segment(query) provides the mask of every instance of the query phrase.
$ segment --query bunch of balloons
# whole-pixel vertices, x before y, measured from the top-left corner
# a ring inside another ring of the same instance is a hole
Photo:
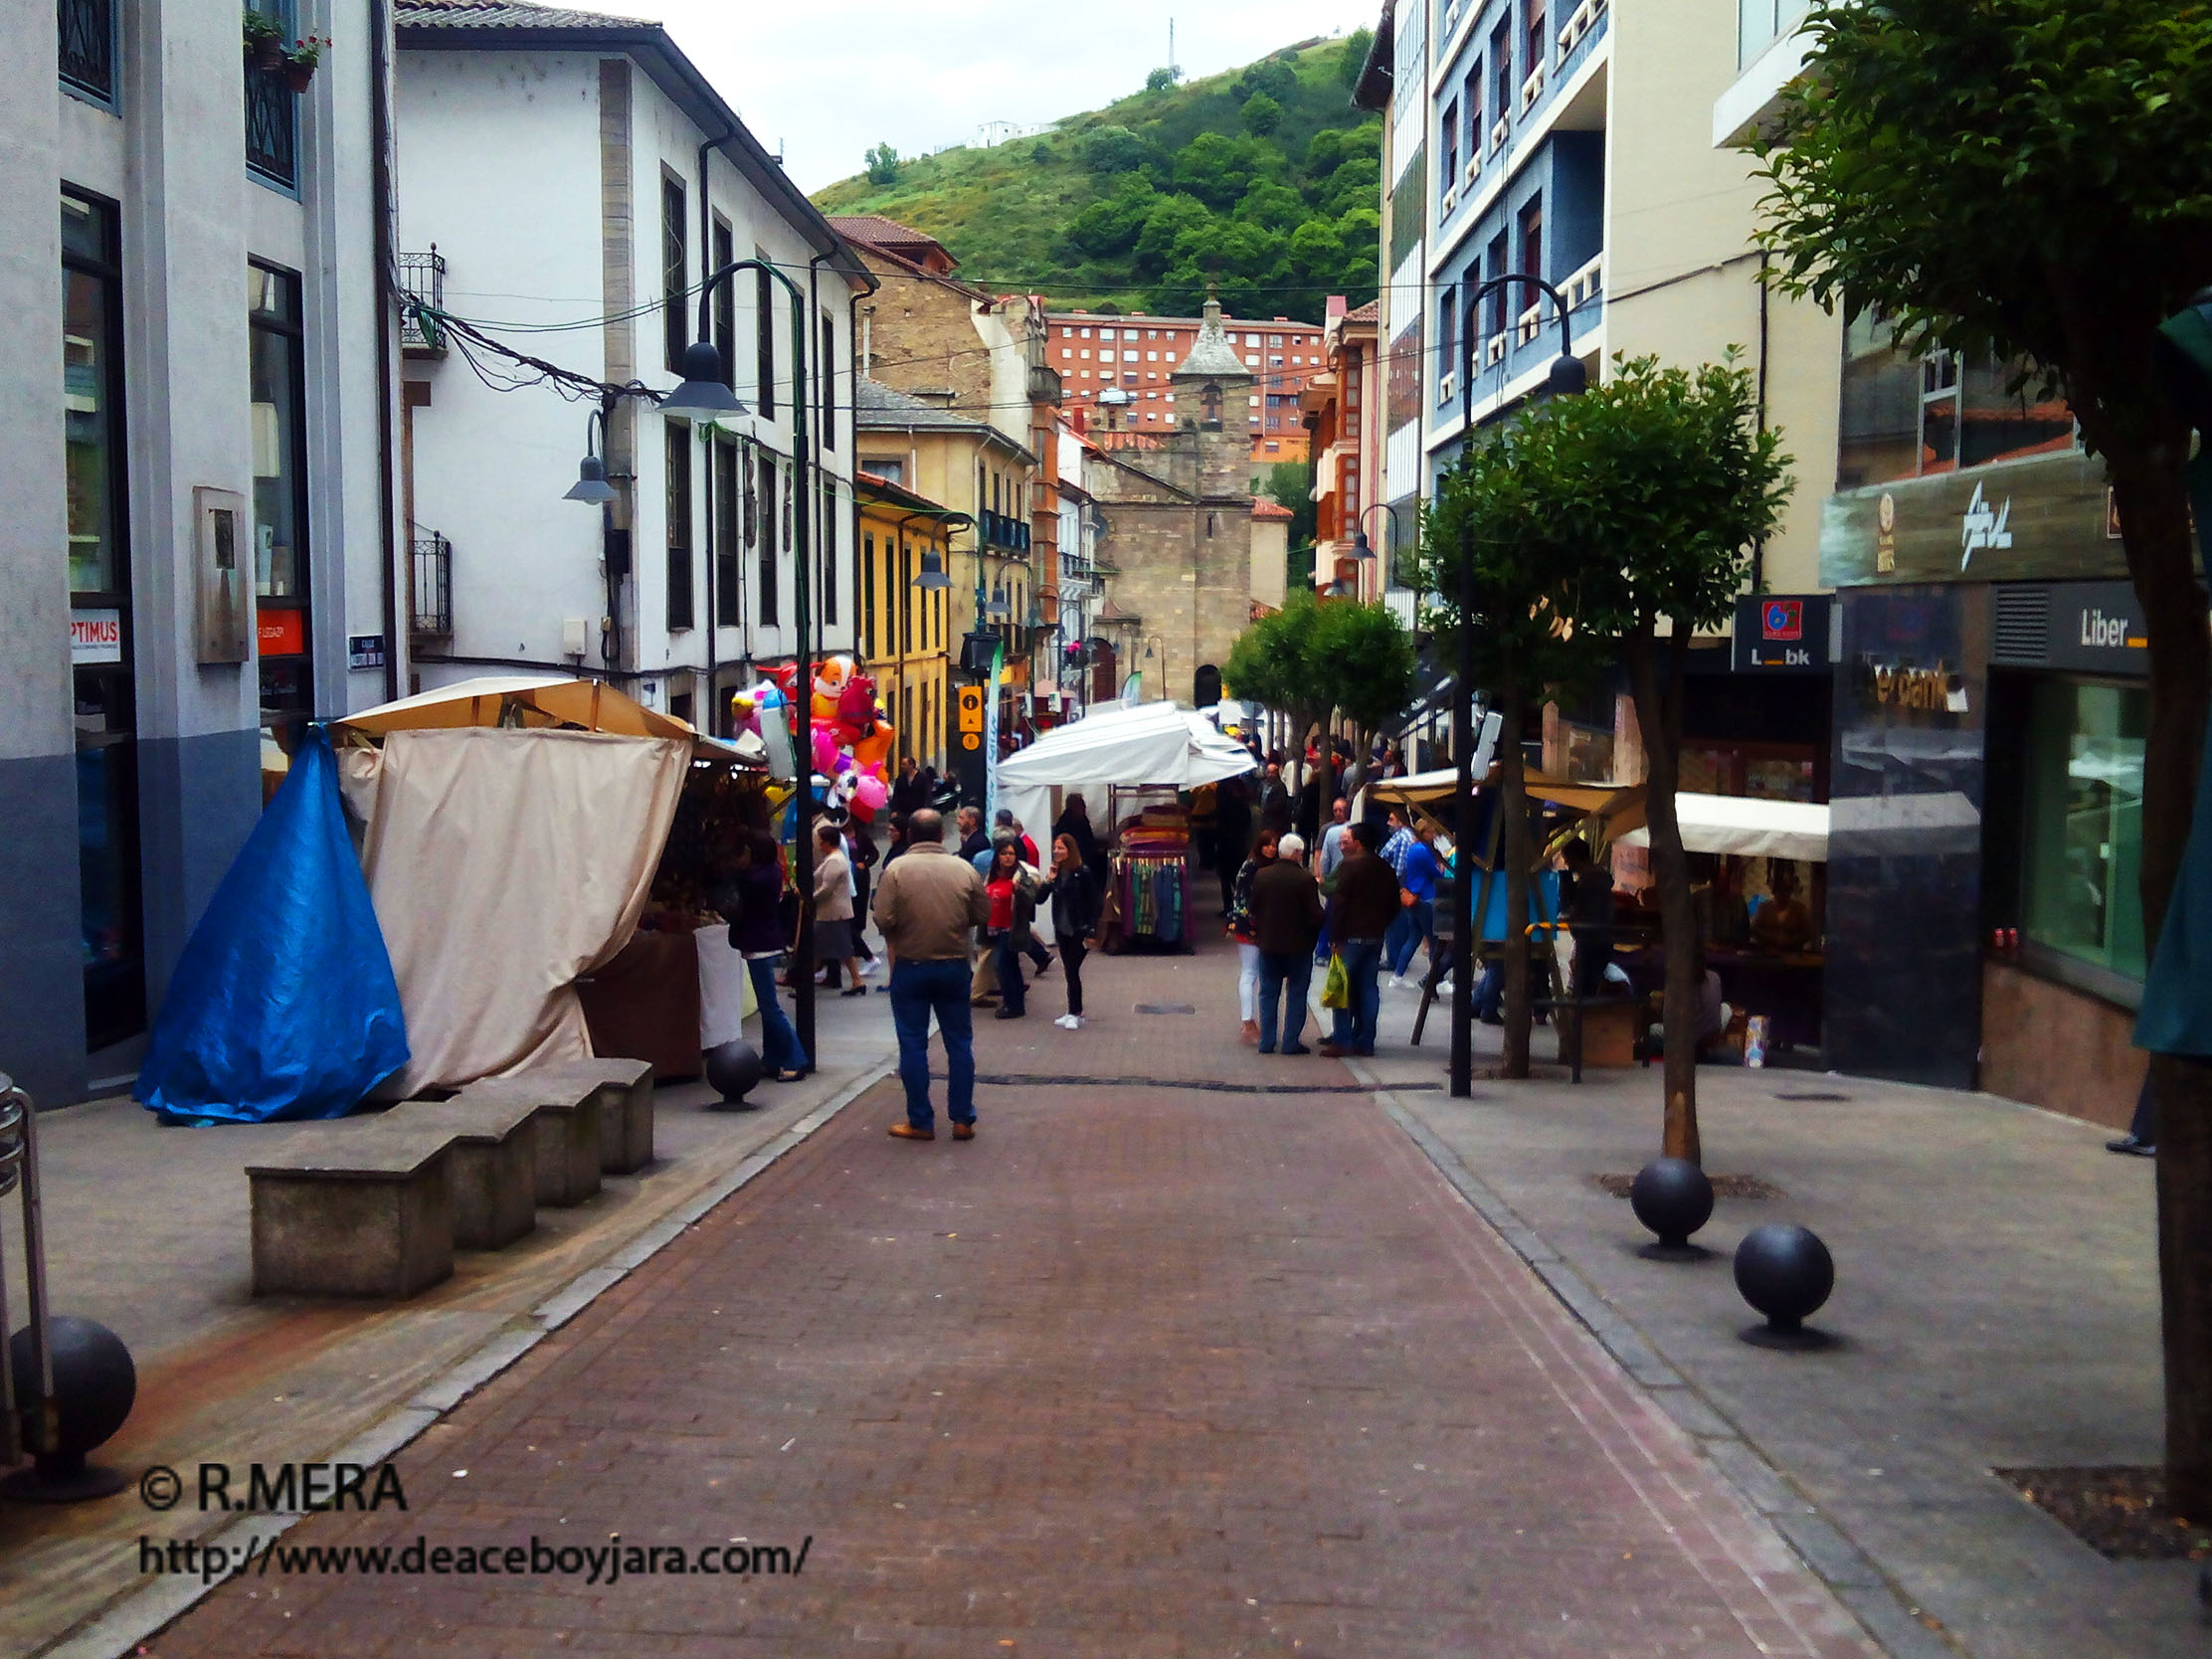
[[[811,775],[816,798],[828,807],[842,807],[863,824],[870,821],[889,799],[887,768],[896,733],[869,676],[860,671],[850,656],[841,654],[819,661],[811,686],[808,711],[811,721]],[[791,711],[797,700],[796,667],[769,668],[767,680],[732,695],[733,717],[737,730],[758,733],[768,750],[770,777],[790,781],[798,776]]]

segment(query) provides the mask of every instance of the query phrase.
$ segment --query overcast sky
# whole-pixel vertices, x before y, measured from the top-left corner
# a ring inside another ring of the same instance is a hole
[[[1297,40],[1373,25],[1381,0],[1118,0],[1089,14],[1020,8],[994,16],[967,0],[575,0],[588,9],[659,20],[772,152],[782,146],[788,171],[809,193],[861,169],[866,148],[887,140],[904,156],[973,140],[984,121],[1037,123],[1095,108],[1141,89],[1147,72],[1168,62],[1169,19],[1176,22],[1176,61],[1194,78],[1240,66]]]

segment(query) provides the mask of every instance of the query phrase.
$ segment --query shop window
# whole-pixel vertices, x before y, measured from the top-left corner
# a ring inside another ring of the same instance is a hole
[[[2032,686],[2026,784],[2023,930],[2029,942],[2138,981],[2145,973],[2144,935],[2139,897],[2141,808],[2148,695],[2142,688],[2043,678]]]
[[[306,482],[302,459],[305,445],[303,359],[299,277],[291,274],[257,265],[248,267],[254,545],[262,710],[265,726],[286,753],[312,710]]]

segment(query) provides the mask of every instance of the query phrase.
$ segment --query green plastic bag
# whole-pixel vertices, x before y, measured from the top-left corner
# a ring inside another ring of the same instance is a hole
[[[1320,1005],[1327,1010],[1345,1010],[1350,1008],[1349,977],[1340,954],[1332,952],[1325,976]]]

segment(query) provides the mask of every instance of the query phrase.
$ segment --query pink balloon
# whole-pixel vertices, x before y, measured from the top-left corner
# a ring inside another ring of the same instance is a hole
[[[837,754],[834,736],[828,728],[819,725],[812,728],[814,770],[827,774],[830,771]]]
[[[855,789],[855,800],[871,813],[881,808],[887,801],[889,791],[879,778],[872,776],[862,776]]]

